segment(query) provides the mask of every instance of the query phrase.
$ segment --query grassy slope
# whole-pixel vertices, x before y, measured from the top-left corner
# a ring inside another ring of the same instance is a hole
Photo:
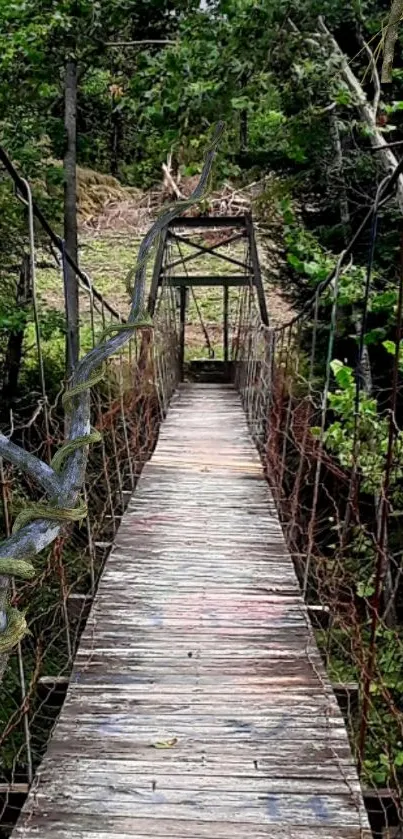
[[[124,316],[128,313],[130,298],[127,288],[127,276],[135,264],[140,238],[129,235],[106,232],[92,236],[87,233],[81,237],[80,250],[80,259],[81,265],[91,278],[95,286],[114,307]],[[222,332],[223,298],[222,288],[197,288],[194,292],[201,315],[217,357],[222,355]],[[51,308],[61,312],[64,307],[61,273],[51,267],[38,271],[38,291],[42,310]],[[206,345],[196,305],[191,294],[189,300],[187,322],[187,358],[192,359],[206,356]],[[205,255],[189,264],[189,272],[201,274],[225,275],[239,270],[216,257]],[[85,292],[81,292],[80,297],[84,339],[89,325],[88,299]],[[234,289],[230,292],[230,310],[234,317],[239,291]],[[243,248],[235,245],[227,252],[241,260],[243,256]],[[195,251],[185,245],[181,251],[185,257]],[[152,267],[152,259],[147,278],[150,282]],[[172,253],[172,261],[179,258],[179,253]],[[183,274],[185,269],[178,267],[177,271]]]
[[[142,202],[133,198],[128,199],[123,192],[121,202],[117,201],[94,217],[94,226],[83,225],[80,237],[80,263],[97,288],[123,317],[128,313],[130,300],[127,282],[128,274],[134,267],[141,238],[151,222],[151,215],[141,208]],[[200,322],[200,314],[217,358],[222,357],[222,337],[223,293],[221,288],[195,288],[194,295],[190,293],[187,313],[186,352],[187,359],[207,357],[208,352],[204,332]],[[50,267],[38,270],[38,288],[41,310],[51,310],[61,313],[65,310],[61,271]],[[273,323],[288,319],[289,309],[276,290],[276,258],[266,251],[262,255],[263,274],[269,279],[265,280],[270,315]],[[213,255],[200,254],[197,259],[186,264],[190,273],[220,275],[238,273],[242,270]],[[82,350],[87,350],[92,343],[88,295],[81,290],[80,303],[82,330]],[[46,343],[45,352],[53,356],[62,352],[63,336],[54,332]],[[236,314],[240,293],[238,289],[230,289],[230,325],[235,324]],[[226,254],[241,261],[245,258],[244,243],[236,242],[226,248]],[[196,252],[184,245],[175,246],[171,255],[171,261]],[[97,313],[95,327],[98,335],[102,330],[102,313]],[[209,239],[198,238],[201,244],[210,245]],[[148,283],[152,272],[152,256],[148,271]],[[178,266],[176,273],[186,273],[185,268]],[[51,265],[51,258],[46,257],[46,261]],[[86,196],[89,188],[86,183]]]

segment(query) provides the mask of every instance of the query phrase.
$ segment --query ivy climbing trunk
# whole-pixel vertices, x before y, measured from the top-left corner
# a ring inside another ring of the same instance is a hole
[[[65,73],[65,121],[66,143],[64,159],[64,237],[66,250],[77,265],[78,263],[77,210],[77,64],[76,59],[71,57],[67,61]],[[66,361],[69,375],[76,365],[79,357],[79,310],[78,281],[75,270],[66,263],[65,268],[65,293],[67,318]]]

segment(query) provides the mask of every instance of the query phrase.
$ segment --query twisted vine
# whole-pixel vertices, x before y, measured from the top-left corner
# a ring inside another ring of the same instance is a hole
[[[218,123],[210,147],[206,150],[203,168],[199,182],[189,198],[165,209],[146,234],[141,242],[136,263],[130,313],[126,323],[105,331],[98,345],[88,352],[75,368],[63,400],[69,415],[69,439],[56,454],[50,466],[35,456],[25,451],[0,433],[0,456],[31,476],[42,488],[48,497],[47,502],[27,505],[15,521],[12,535],[0,544],[0,656],[6,654],[19,643],[28,631],[25,615],[9,605],[8,594],[10,577],[32,578],[35,570],[27,558],[32,558],[53,542],[66,522],[81,520],[87,515],[87,509],[80,496],[85,477],[89,444],[96,441],[90,426],[90,388],[103,378],[99,370],[108,358],[122,348],[138,328],[150,328],[151,322],[144,314],[146,268],[151,248],[163,230],[177,217],[204,197],[217,147],[224,128],[223,123]]]

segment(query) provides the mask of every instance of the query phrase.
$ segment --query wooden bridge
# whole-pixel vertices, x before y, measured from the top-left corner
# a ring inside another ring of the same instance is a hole
[[[35,447],[45,427],[48,461],[27,460],[27,473],[40,466],[40,487],[51,496],[55,484],[67,494],[68,469],[81,455],[91,426],[96,428],[101,454],[91,449],[83,500],[90,502],[86,528],[77,528],[55,545],[57,513],[49,506],[1,546],[7,569],[39,533],[42,547],[51,544],[60,579],[54,580],[52,562],[35,558],[34,582],[9,586],[13,571],[0,576],[0,641],[10,629],[10,615],[24,623],[24,608],[34,592],[39,615],[30,616],[31,635],[14,645],[15,659],[10,663],[13,709],[2,723],[7,750],[0,787],[4,836],[20,839],[328,839],[390,839],[403,813],[400,777],[401,699],[377,670],[377,632],[387,628],[381,612],[385,543],[401,538],[387,498],[394,443],[396,405],[381,417],[390,424],[389,449],[378,493],[367,493],[357,515],[359,458],[351,469],[326,447],[325,430],[333,420],[327,402],[338,384],[331,378],[337,320],[338,286],[334,284],[330,330],[318,332],[319,297],[331,286],[332,273],[300,313],[281,326],[270,326],[251,217],[173,219],[169,210],[156,255],[148,305],[153,331],[146,319],[142,336],[127,338],[126,326],[81,271],[84,319],[91,328],[95,353],[115,354],[102,385],[93,375],[93,403],[84,394],[90,382],[78,380],[75,440],[62,447],[57,415],[48,413],[33,437]],[[219,376],[215,384],[185,382],[188,290],[222,287],[222,343],[209,375]],[[6,438],[1,451],[12,462],[6,477],[0,460],[3,512],[9,537],[14,513],[8,495],[15,476],[22,494],[16,445],[8,456]],[[336,672],[352,674],[349,684],[357,700],[346,725],[323,660]],[[372,550],[366,559],[376,589],[360,587],[348,561],[357,547],[356,532]],[[46,686],[69,683],[66,698],[43,758],[49,725]],[[93,603],[83,633],[68,613],[73,598]],[[196,271],[200,254],[228,264],[223,272]],[[309,601],[331,619],[317,631],[311,626]],[[77,575],[67,579],[62,550],[77,562]],[[40,614],[42,592],[52,600],[52,617]],[[394,565],[390,577],[397,593],[401,566]],[[5,594],[8,585],[21,609],[9,607]],[[366,784],[366,808],[355,761]],[[67,467],[56,474],[54,454]],[[395,361],[395,395],[400,372]],[[44,638],[53,655],[43,655]]]
[[[250,436],[238,393],[230,386],[182,385],[172,403],[154,454],[127,509],[108,559],[79,648],[65,704],[13,836],[17,839],[146,839],[281,839],[362,839],[371,835],[344,723],[321,659],[261,463]]]

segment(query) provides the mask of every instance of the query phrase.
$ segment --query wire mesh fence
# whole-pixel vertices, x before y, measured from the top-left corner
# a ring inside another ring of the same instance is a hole
[[[392,323],[387,324],[388,340],[372,344],[367,340],[380,292],[373,275],[373,240],[366,274],[352,311],[346,307],[345,286],[351,276],[351,264],[344,265],[342,254],[330,282],[319,286],[310,304],[284,326],[271,329],[262,324],[253,288],[244,291],[236,336],[232,349],[236,378],[252,434],[259,449],[290,550],[315,629],[316,638],[347,723],[351,743],[359,768],[371,822],[376,836],[397,837],[403,821],[403,618],[402,485],[403,469],[401,321],[402,317],[402,276],[398,266]]]

